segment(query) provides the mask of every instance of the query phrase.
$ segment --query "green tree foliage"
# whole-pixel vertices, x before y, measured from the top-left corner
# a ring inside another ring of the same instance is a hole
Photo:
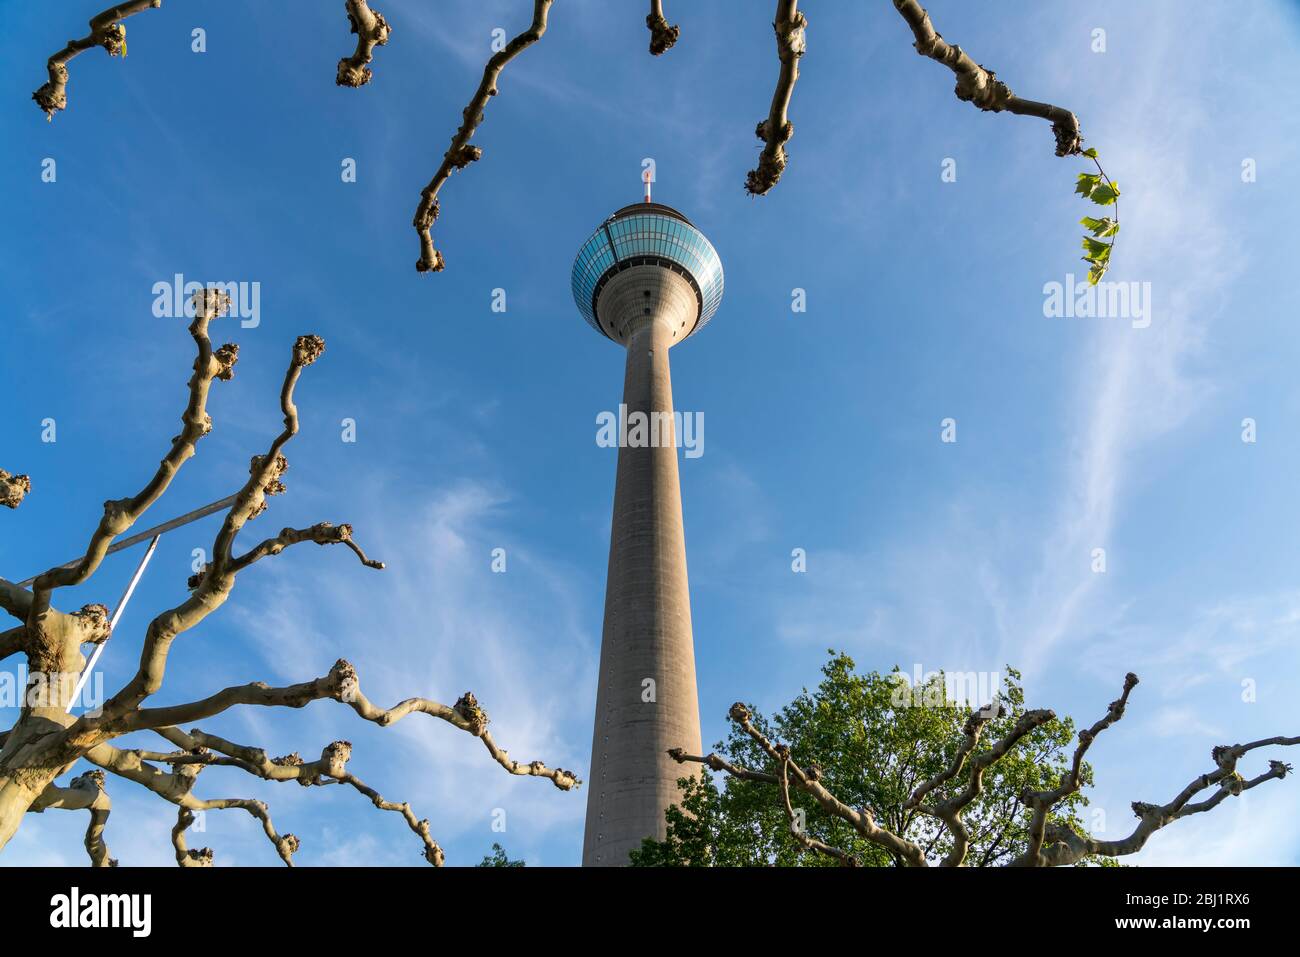
[[[1080,154],[1092,160],[1099,170],[1096,174],[1079,173],[1075,193],[1100,206],[1113,208],[1113,214],[1100,218],[1085,216],[1079,222],[1092,234],[1083,237],[1084,261],[1089,263],[1089,282],[1093,285],[1097,284],[1109,269],[1111,255],[1120,225],[1118,219],[1118,200],[1120,193],[1118,186],[1107,177],[1100,164],[1096,149],[1087,149]],[[1108,237],[1110,242],[1101,242]]]
[[[493,843],[492,852],[484,857],[477,867],[526,867],[524,860],[511,860],[499,843]]]
[[[921,845],[931,861],[943,857],[950,840],[939,822],[903,805],[918,785],[951,765],[970,709],[950,701],[943,675],[913,689],[898,668],[888,674],[856,672],[852,657],[831,651],[820,683],[768,718],[749,705],[755,726],[772,740],[786,743],[802,767],[819,766],[822,783],[844,803],[872,808],[880,825]],[[830,858],[805,851],[792,839],[776,786],[725,776],[721,790],[706,769],[683,779],[683,801],[666,810],[667,834],[665,841],[646,840],[629,858],[633,866],[836,866]],[[1017,798],[1023,789],[1052,788],[1071,760],[1072,720],[1054,720],[1035,730],[985,773],[983,794],[964,812],[973,839],[965,862],[970,866],[1005,865],[1025,844],[1029,815]],[[861,839],[846,823],[825,813],[806,793],[792,791],[793,806],[804,813],[806,833],[852,853],[866,866],[902,866],[892,854]],[[984,748],[1005,735],[1025,709],[1019,672],[1009,668],[999,696],[1004,713],[989,723],[981,743]],[[773,772],[769,758],[749,736],[736,729],[714,750],[734,765]],[[1088,800],[1080,793],[1065,800],[1052,819],[1082,829],[1077,813]],[[937,801],[966,785],[968,768],[933,794]],[[1084,765],[1084,782],[1091,784],[1091,768]]]

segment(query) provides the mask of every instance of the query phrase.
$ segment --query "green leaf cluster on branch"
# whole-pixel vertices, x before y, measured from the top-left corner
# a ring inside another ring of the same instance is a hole
[[[493,842],[491,853],[483,857],[477,867],[483,868],[487,867],[498,868],[518,868],[527,866],[524,860],[510,859],[503,847],[498,843]]]
[[[1086,149],[1081,154],[1093,160],[1097,167],[1098,173],[1082,173],[1078,175],[1075,193],[1102,207],[1112,207],[1113,214],[1098,218],[1086,216],[1079,221],[1091,234],[1083,238],[1082,244],[1086,255],[1082,258],[1089,263],[1089,283],[1095,285],[1103,278],[1110,266],[1111,255],[1120,225],[1118,217],[1118,199],[1120,195],[1119,186],[1108,178],[1100,164],[1096,149]],[[1110,242],[1102,242],[1105,238],[1110,238]]]

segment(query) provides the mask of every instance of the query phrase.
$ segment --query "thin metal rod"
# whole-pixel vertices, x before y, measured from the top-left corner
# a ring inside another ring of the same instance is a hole
[[[109,636],[95,646],[91,656],[80,676],[65,712],[70,714],[75,703],[78,699],[115,629],[157,546],[161,533],[154,536],[136,569],[110,619]]]
[[[191,522],[234,504],[237,495],[232,495],[217,501],[112,544],[107,548],[105,555],[112,554]],[[75,567],[82,559],[79,558],[56,567],[63,569]],[[34,576],[18,583],[19,587],[30,587],[38,576]]]

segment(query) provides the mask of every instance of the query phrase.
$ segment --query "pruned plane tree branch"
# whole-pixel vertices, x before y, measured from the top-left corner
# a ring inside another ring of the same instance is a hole
[[[14,475],[0,468],[0,505],[15,510],[21,503],[31,488],[30,477],[24,474]]]
[[[646,19],[647,26],[651,35],[649,51],[652,55],[658,56],[663,54],[676,43],[680,35],[680,28],[676,25],[670,25],[663,11],[662,0],[651,0],[649,13]]]
[[[757,167],[747,174],[746,189],[752,195],[764,195],[773,188],[779,180],[787,163],[785,145],[793,135],[793,125],[787,115],[799,73],[799,63],[806,50],[805,29],[808,21],[798,9],[798,0],[778,0],[774,25],[780,69],[768,116],[757,125],[756,135],[764,144]]]
[[[345,546],[364,567],[383,569],[353,538],[351,525],[322,522],[303,529],[286,528],[242,552],[236,546],[240,532],[267,509],[267,498],[285,492],[286,447],[300,429],[295,391],[303,372],[324,354],[324,341],[315,335],[299,336],[292,348],[279,399],[284,426],[262,454],[252,457],[248,476],[225,513],[210,550],[211,560],[189,580],[189,597],[154,617],[145,628],[136,672],[100,708],[75,718],[68,713],[84,663],[83,648],[109,639],[109,609],[97,603],[66,614],[53,605],[56,591],[90,581],[116,538],[126,532],[163,494],[213,426],[206,406],[213,383],[232,379],[239,352],[233,343],[214,348],[209,330],[231,307],[228,295],[203,289],[192,297],[194,318],[189,328],[196,352],[179,434],[144,487],[128,497],[110,500],[80,559],[37,575],[30,591],[0,577],[0,606],[18,625],[0,633],[0,656],[25,655],[30,681],[15,724],[0,732],[0,851],[17,831],[28,813],[54,809],[85,810],[91,815],[85,843],[92,864],[110,864],[103,831],[111,808],[105,782],[117,776],[145,788],[179,809],[172,836],[177,862],[185,867],[212,863],[212,851],[189,849],[185,835],[197,811],[242,810],[256,820],[280,859],[290,865],[300,841],[278,831],[264,802],[245,797],[200,797],[194,792],[201,772],[211,765],[234,768],[267,781],[294,781],[304,786],[345,785],[382,810],[397,813],[420,840],[423,859],[438,866],[444,861],[428,820],[417,818],[408,803],[389,801],[351,772],[352,745],[340,740],[326,746],[316,761],[305,762],[296,754],[274,759],[253,746],[234,744],[196,727],[182,732],[178,725],[215,717],[235,707],[298,708],[326,698],[346,705],[361,718],[385,728],[413,713],[422,713],[480,739],[491,758],[511,774],[546,778],[564,792],[580,786],[574,773],[536,761],[514,761],[491,737],[488,715],[468,691],[452,707],[426,698],[412,697],[386,709],[375,705],[361,692],[358,674],[348,661],[339,660],[325,677],[277,689],[261,682],[227,688],[190,703],[148,708],[144,704],[164,686],[171,646],[225,603],[242,573],[300,543]],[[0,472],[5,505],[16,506],[31,487],[26,477]],[[113,742],[135,732],[163,737],[170,747],[159,752],[123,747]],[[55,781],[83,760],[95,768],[63,787]]]
[[[1040,731],[1058,723],[1051,710],[1023,710],[1011,715],[1001,700],[970,714],[946,763],[914,785],[900,808],[872,808],[840,799],[825,782],[859,780],[869,768],[853,767],[822,768],[813,760],[798,761],[793,747],[774,740],[748,706],[737,702],[728,715],[759,761],[749,768],[716,753],[696,756],[674,748],[667,753],[679,763],[700,765],[759,791],[783,817],[798,853],[819,855],[844,866],[861,866],[863,846],[885,852],[884,860],[907,866],[966,866],[987,864],[988,860],[969,860],[973,830],[966,816],[981,817],[980,799],[986,792],[987,780],[1016,750],[1029,750],[1032,763],[1039,764],[1042,756],[1031,754]],[[1197,777],[1165,804],[1132,803],[1138,823],[1129,835],[1115,840],[1102,840],[1084,833],[1067,809],[1091,775],[1084,758],[1098,737],[1123,717],[1138,677],[1128,674],[1120,694],[1096,723],[1079,731],[1072,756],[1061,768],[1053,787],[1024,787],[1016,798],[1027,824],[1015,846],[1000,848],[997,856],[1005,866],[1056,866],[1106,862],[1141,850],[1154,832],[1180,819],[1211,810],[1227,799],[1289,774],[1293,767],[1275,758],[1256,776],[1246,778],[1236,769],[1241,760],[1258,749],[1300,745],[1300,737],[1273,736],[1245,744],[1214,747],[1210,756],[1216,768]],[[909,823],[912,813],[932,820],[945,836],[943,842]],[[675,822],[686,821],[675,807],[669,810],[670,843],[659,846],[648,840],[644,855],[672,845]],[[742,834],[753,834],[747,818],[730,822]],[[997,720],[999,729],[997,740],[985,741],[985,732]],[[796,809],[791,794],[798,792],[810,799]],[[682,779],[690,794],[693,779]],[[827,838],[839,833],[839,842]]]
[[[67,63],[84,51],[97,47],[103,47],[110,57],[127,56],[126,29],[121,21],[140,12],[161,6],[161,0],[132,0],[110,7],[90,19],[88,35],[78,39],[69,40],[63,49],[50,56],[47,63],[48,79],[31,97],[45,113],[48,120],[52,120],[54,113],[66,109],[69,74]]]
[[[955,93],[958,99],[972,104],[981,110],[1039,117],[1051,123],[1056,142],[1056,155],[1062,157],[1082,153],[1082,138],[1077,117],[1071,111],[1055,105],[1020,98],[992,71],[975,62],[961,47],[947,42],[935,29],[928,13],[917,0],[893,0],[894,5],[913,33],[917,52],[949,68],[957,78]]]
[[[958,45],[947,42],[935,28],[928,13],[918,0],[891,0],[911,31],[916,51],[948,68],[956,76],[955,96],[986,111],[1038,117],[1051,123],[1058,156],[1084,156],[1097,163],[1098,174],[1080,174],[1078,192],[1101,205],[1113,205],[1120,190],[1103,172],[1095,149],[1085,150],[1077,116],[1064,107],[1019,97],[991,70],[978,63]],[[432,178],[422,190],[412,221],[421,249],[415,266],[419,273],[443,271],[446,259],[434,244],[431,230],[440,213],[440,192],[454,171],[461,170],[482,157],[482,150],[469,142],[484,120],[484,112],[506,65],[545,34],[552,0],[533,0],[533,16],[528,28],[491,54],[485,65],[480,83],[462,114],[462,121]],[[795,0],[777,0],[773,23],[780,70],[767,115],[754,129],[762,145],[757,164],[746,176],[745,190],[752,195],[767,195],[780,180],[789,160],[786,148],[795,130],[788,114],[806,47],[807,19]],[[92,18],[88,36],[71,41],[48,61],[49,81],[32,96],[49,117],[66,107],[67,61],[90,47],[103,46],[111,56],[126,55],[124,18],[161,4],[161,0],[135,0],[113,6]],[[344,0],[345,11],[357,44],[352,54],[338,61],[336,84],[354,88],[369,84],[375,48],[387,44],[392,30],[386,18],[363,0]],[[1117,214],[1103,218],[1085,217],[1082,222],[1091,234],[1083,239],[1092,284],[1106,273],[1119,224]],[[666,19],[662,0],[651,0],[645,23],[650,33],[649,51],[658,57],[672,47],[680,37],[680,29]]]
[[[60,787],[53,784],[47,785],[31,806],[30,812],[41,813],[49,809],[72,810],[86,810],[89,816],[84,841],[85,848],[93,867],[116,867],[118,862],[109,856],[109,851],[103,835],[111,810],[111,801],[105,788],[106,776],[102,770],[90,770],[74,778],[67,787]]]
[[[433,177],[420,193],[420,200],[413,218],[413,225],[418,234],[421,252],[415,268],[420,272],[439,272],[445,267],[444,257],[434,246],[430,230],[439,215],[438,193],[454,171],[461,170],[482,157],[482,150],[469,142],[483,120],[486,107],[491,97],[498,93],[497,83],[505,66],[527,48],[541,39],[547,28],[547,18],[553,0],[535,0],[531,24],[488,59],[478,88],[462,113],[463,120]]]
[[[336,81],[337,85],[355,88],[365,85],[372,79],[372,72],[368,65],[372,62],[374,47],[387,44],[391,30],[383,14],[370,9],[366,0],[346,0],[345,6],[352,33],[357,35],[356,51],[350,56],[339,60]]]
[[[125,19],[148,9],[162,7],[162,0],[130,0],[112,6],[93,16],[89,22],[89,33],[84,37],[67,41],[65,47],[51,56],[47,61],[48,80],[31,96],[49,120],[67,107],[68,62],[81,53],[95,47],[103,47],[111,57],[127,56]],[[338,61],[336,85],[355,88],[369,83],[373,75],[369,65],[373,59],[375,47],[385,45],[392,31],[383,14],[369,7],[367,0],[343,0],[350,31],[358,37],[353,54]]]

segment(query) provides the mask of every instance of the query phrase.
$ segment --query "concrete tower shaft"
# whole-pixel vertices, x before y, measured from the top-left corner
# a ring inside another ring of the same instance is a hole
[[[629,853],[647,836],[664,837],[664,809],[681,799],[675,781],[685,773],[665,752],[675,746],[700,754],[700,733],[690,603],[673,413],[669,352],[686,322],[693,322],[697,308],[692,289],[679,275],[648,265],[624,272],[602,293],[600,313],[605,318],[606,296],[611,297],[611,324],[627,347],[623,401],[628,413],[663,413],[659,447],[620,447],[618,458],[583,858],[584,866],[626,865]]]
[[[573,273],[574,300],[592,328],[626,347],[623,401],[629,426],[639,412],[651,423],[649,444],[619,443],[583,854],[583,866],[620,866],[644,838],[665,836],[664,810],[681,799],[676,780],[689,772],[666,755],[674,746],[698,754],[701,746],[691,616],[669,356],[670,348],[696,332],[715,312],[722,293],[722,266],[710,243],[680,214],[668,207],[649,203],[620,210],[596,231],[580,251]]]

